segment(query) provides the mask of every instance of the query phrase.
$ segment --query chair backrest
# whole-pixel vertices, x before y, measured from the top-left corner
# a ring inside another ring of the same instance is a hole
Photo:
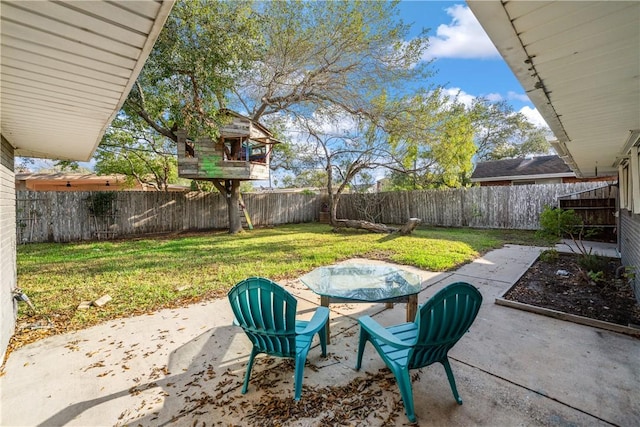
[[[296,318],[297,301],[290,293],[274,282],[266,278],[252,277],[237,283],[227,294],[236,319],[251,341],[258,352],[283,357],[295,357],[296,351],[295,316]]]
[[[442,360],[446,357],[448,352],[467,331],[475,319],[482,303],[482,297],[479,291],[472,285],[462,282],[458,282],[449,285],[439,291],[421,306],[415,321],[419,327],[417,341],[409,357],[409,368],[414,369],[429,365]]]

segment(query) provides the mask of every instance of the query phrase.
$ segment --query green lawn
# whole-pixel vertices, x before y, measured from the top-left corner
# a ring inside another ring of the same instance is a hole
[[[36,306],[38,316],[31,316],[25,305],[21,304],[19,319],[25,321],[46,315],[55,323],[64,324],[64,330],[80,329],[104,320],[133,315],[168,307],[173,307],[213,297],[223,297],[232,285],[248,276],[263,276],[277,281],[297,277],[317,267],[353,257],[366,257],[391,261],[433,271],[444,271],[468,262],[487,251],[507,243],[545,245],[530,232],[521,231],[419,228],[410,236],[383,235],[357,231],[332,232],[327,224],[299,224],[260,229],[232,236],[223,231],[171,238],[149,238],[120,241],[61,244],[31,244],[18,246],[18,283]],[[106,293],[114,299],[103,307],[80,310],[75,309],[81,301],[95,300]]]

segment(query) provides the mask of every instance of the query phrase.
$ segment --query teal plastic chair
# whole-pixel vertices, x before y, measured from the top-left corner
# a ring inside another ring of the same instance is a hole
[[[308,352],[311,346],[314,334],[318,334],[321,346],[322,356],[326,357],[326,326],[329,316],[329,309],[325,307],[318,307],[310,321],[296,320],[297,300],[288,292],[278,284],[266,278],[252,277],[239,282],[229,291],[228,296],[237,324],[241,327],[249,338],[253,345],[246,372],[242,391],[244,395],[247,391],[255,356],[261,353],[279,357],[295,359],[295,374],[294,378],[295,400],[299,400],[301,395],[303,376],[303,371]]]
[[[396,378],[404,404],[407,417],[412,422],[416,422],[411,382],[409,370],[420,368],[439,362],[444,366],[453,394],[458,404],[462,404],[448,358],[448,352],[467,331],[475,319],[482,302],[482,296],[476,288],[467,283],[458,282],[449,285],[439,291],[424,304],[420,308],[414,322],[405,323],[385,328],[368,316],[360,317],[359,322],[361,327],[356,369],[360,370],[364,349],[367,341],[371,342]]]

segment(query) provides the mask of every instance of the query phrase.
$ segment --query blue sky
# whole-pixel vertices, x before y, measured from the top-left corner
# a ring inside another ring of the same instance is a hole
[[[460,92],[462,99],[468,101],[475,97],[484,97],[493,101],[506,100],[516,111],[520,111],[532,122],[540,126],[547,126],[528,98],[522,87],[496,49],[464,1],[403,0],[400,4],[401,18],[407,23],[412,23],[413,36],[417,34],[423,29],[429,29],[428,33],[430,44],[425,60],[434,60],[432,69],[437,72],[433,79],[433,83],[443,85],[452,93]]]

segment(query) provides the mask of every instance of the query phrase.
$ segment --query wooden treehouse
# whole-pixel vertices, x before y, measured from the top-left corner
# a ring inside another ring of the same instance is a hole
[[[254,120],[231,111],[227,110],[230,122],[220,128],[220,137],[215,141],[208,137],[192,140],[188,138],[186,132],[181,130],[177,132],[178,140],[178,169],[180,177],[191,179],[208,180],[269,180],[269,162],[272,146],[280,141],[275,140],[269,130]]]

